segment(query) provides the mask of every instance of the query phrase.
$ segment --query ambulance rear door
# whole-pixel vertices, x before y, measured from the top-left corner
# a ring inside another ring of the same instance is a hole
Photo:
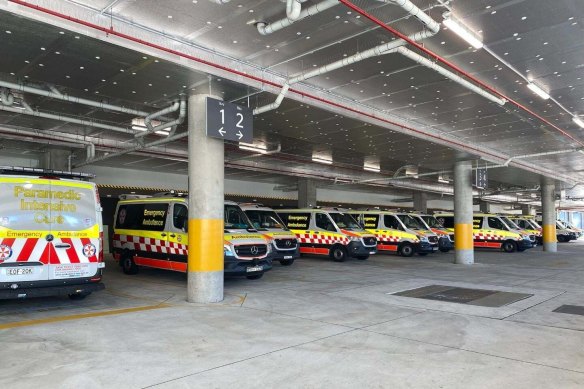
[[[51,191],[50,198],[46,199],[50,205],[50,210],[37,215],[40,221],[50,229],[50,235],[46,238],[49,243],[50,260],[49,271],[49,280],[62,280],[91,277],[98,273],[101,245],[100,235],[102,222],[101,217],[101,208],[97,191],[93,183],[63,180],[50,180]]]
[[[0,176],[0,283],[14,283],[18,284],[37,281],[47,281],[49,277],[49,265],[51,252],[49,242],[51,238],[50,226],[45,223],[43,215],[50,217],[44,209],[49,207],[48,202],[36,195],[51,190],[50,181],[30,177]]]

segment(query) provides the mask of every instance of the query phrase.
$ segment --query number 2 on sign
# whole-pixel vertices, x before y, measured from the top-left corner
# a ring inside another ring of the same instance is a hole
[[[243,127],[242,123],[244,118],[243,115],[244,114],[238,113],[236,115],[239,119],[239,120],[236,125],[236,127],[240,128],[244,128]]]

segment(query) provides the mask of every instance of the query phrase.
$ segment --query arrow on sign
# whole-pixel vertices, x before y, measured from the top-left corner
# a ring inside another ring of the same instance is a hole
[[[223,137],[226,132],[225,129],[224,131],[222,126],[218,131],[221,135]]]
[[[241,133],[241,129],[238,133],[235,134],[239,137],[237,138],[240,139],[243,137],[242,131]]]

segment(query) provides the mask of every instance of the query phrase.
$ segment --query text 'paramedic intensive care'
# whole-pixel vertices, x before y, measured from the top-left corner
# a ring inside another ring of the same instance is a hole
[[[20,199],[20,210],[45,211],[68,212],[76,212],[77,208],[75,204],[66,204],[63,200],[77,201],[81,200],[82,196],[81,193],[71,190],[63,191],[51,190],[29,189],[22,186],[14,186],[14,198],[25,197]],[[58,200],[62,201],[38,201],[37,199]],[[28,199],[36,199],[34,200],[26,200]]]

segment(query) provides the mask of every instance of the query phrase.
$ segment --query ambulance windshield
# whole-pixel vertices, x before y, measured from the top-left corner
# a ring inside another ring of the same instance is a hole
[[[427,215],[425,216],[421,216],[421,217],[427,225],[431,228],[444,228],[434,216]]]
[[[255,229],[261,230],[274,229],[287,230],[287,229],[282,221],[274,211],[268,210],[246,210],[245,212]]]
[[[255,230],[250,223],[249,220],[243,211],[236,205],[224,205],[224,228],[228,230],[232,229]]]
[[[403,222],[406,227],[406,228],[413,229],[424,229],[424,227],[415,219],[411,216],[409,215],[405,215],[401,214],[403,215],[397,215],[399,219]]]
[[[331,212],[330,216],[340,229],[353,230],[361,230],[362,228],[352,216],[348,214],[343,213]]]

